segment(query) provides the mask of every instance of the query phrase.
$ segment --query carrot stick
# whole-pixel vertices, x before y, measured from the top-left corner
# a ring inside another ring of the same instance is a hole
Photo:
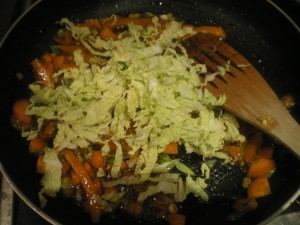
[[[169,225],[183,225],[185,224],[186,216],[181,214],[171,213],[169,213],[168,216],[168,221]]]
[[[91,166],[88,162],[84,162],[83,165],[84,168],[89,176],[92,177],[94,176],[94,172]]]
[[[71,166],[72,168],[79,177],[82,185],[86,193],[88,200],[88,211],[91,217],[91,218],[94,222],[98,222],[100,218],[101,210],[99,205],[97,204],[96,199],[96,195],[97,191],[94,184],[86,171],[79,161],[78,159],[72,151],[68,149],[66,149],[63,153],[64,156]]]
[[[172,142],[168,144],[165,148],[163,152],[163,153],[173,155],[177,155],[178,153],[178,146],[177,142]]]
[[[247,191],[248,195],[248,197],[254,198],[258,198],[263,197],[267,195],[271,194],[271,190],[269,182],[267,177],[259,177],[261,178],[257,178],[254,180],[252,182],[248,187]]]
[[[31,63],[34,68],[36,72],[36,80],[41,82],[44,86],[54,87],[54,81],[52,76],[49,72],[45,66],[40,60],[36,59],[34,59]]]
[[[101,194],[102,192],[102,187],[100,179],[99,179],[97,176],[93,178],[93,182],[95,186],[96,192],[97,194]]]
[[[30,140],[29,146],[29,150],[31,153],[35,153],[43,151],[47,145],[45,141],[45,140],[38,136],[34,138],[35,139]]]
[[[275,164],[274,160],[270,159],[269,159],[258,157],[251,165],[247,173],[247,176],[250,177],[254,177],[254,178],[266,176],[271,172],[271,170],[275,168]]]
[[[71,182],[73,186],[77,186],[80,185],[81,181],[78,175],[73,171],[71,173]]]
[[[110,193],[117,192],[117,191],[116,187],[103,187],[103,192],[106,193]]]
[[[245,162],[249,163],[253,161],[262,142],[262,137],[260,133],[258,132],[252,137],[250,139],[244,151],[244,158]]]
[[[16,119],[17,120],[23,123],[29,124],[31,121],[31,117],[30,115],[26,115],[26,110],[29,105],[30,105],[30,101],[27,99],[19,99],[21,100],[17,100],[13,105],[13,113]]]
[[[105,165],[105,160],[103,156],[101,151],[92,151],[90,162],[93,167],[98,168],[103,168]]]
[[[41,154],[39,154],[37,161],[37,163],[36,170],[38,174],[45,174],[45,164],[43,160],[44,156]]]

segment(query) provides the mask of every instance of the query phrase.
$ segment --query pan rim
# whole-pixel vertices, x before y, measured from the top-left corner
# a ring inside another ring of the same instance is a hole
[[[17,186],[8,174],[2,164],[0,159],[0,171],[9,184],[13,190],[22,201],[32,210],[42,218],[51,224],[58,225],[62,224],[56,220],[43,211],[35,204],[31,200],[27,198]],[[297,191],[277,210],[268,217],[259,223],[258,225],[265,225],[274,219],[278,216],[292,204],[300,195],[300,186]],[[0,42],[0,51],[9,35],[15,28],[18,23],[34,8],[44,0],[38,0],[19,16],[5,33]],[[276,10],[294,27],[296,31],[300,34],[300,28],[294,20],[279,6],[271,0],[266,0],[267,3]]]

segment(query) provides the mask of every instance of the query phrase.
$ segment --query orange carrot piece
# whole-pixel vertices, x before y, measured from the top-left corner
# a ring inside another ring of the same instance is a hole
[[[177,155],[178,153],[178,146],[177,142],[172,142],[168,144],[165,148],[163,152],[163,153],[173,155]]]
[[[105,158],[103,156],[101,151],[92,151],[90,162],[93,167],[98,168],[103,168],[105,165]]]
[[[36,59],[34,59],[31,63],[34,68],[36,72],[36,80],[41,82],[41,84],[45,86],[45,85],[50,87],[54,87],[54,81],[51,73],[49,73],[49,72],[45,66],[40,60]]]
[[[81,164],[78,159],[72,151],[68,149],[66,149],[63,153],[64,156],[71,166],[72,168],[79,177],[82,185],[84,189],[87,196],[88,202],[88,211],[91,218],[93,222],[98,222],[100,218],[101,210],[100,206],[98,205],[96,201],[96,197],[97,191],[93,182],[84,168]]]
[[[242,150],[241,152],[241,147],[237,145],[229,145],[231,146],[226,146],[225,148],[227,151],[229,156],[233,158],[235,160],[236,160],[240,161],[243,157]]]
[[[257,157],[256,160],[254,160],[249,169],[246,176],[254,178],[266,176],[271,172],[271,170],[275,168],[275,161],[271,159],[261,158],[263,157]]]
[[[73,186],[78,186],[81,182],[81,181],[78,175],[72,170],[71,175],[71,182]]]
[[[32,153],[40,152],[44,150],[47,145],[45,141],[45,140],[38,136],[34,138],[35,139],[30,140],[29,147],[29,151]]]
[[[39,154],[37,161],[37,163],[36,170],[38,174],[45,174],[45,164],[43,158],[44,160],[44,156],[41,154]]]
[[[43,133],[46,139],[52,138],[55,134],[57,125],[57,122],[53,121],[49,121],[45,127],[43,131]]]
[[[88,162],[84,162],[83,165],[84,168],[89,176],[92,177],[94,176],[94,172],[91,166]]]
[[[23,123],[29,124],[31,121],[31,117],[30,115],[26,115],[26,110],[29,105],[30,105],[30,101],[27,99],[19,99],[21,100],[17,100],[13,105],[13,112],[15,119]]]
[[[268,159],[272,159],[273,157],[273,147],[269,146],[270,147],[265,147],[261,149],[261,150],[257,155],[264,158]]]
[[[262,142],[262,137],[260,133],[258,131],[254,136],[250,138],[249,142],[247,144],[243,154],[245,162],[249,163],[253,161]]]
[[[252,182],[248,187],[247,191],[248,195],[248,197],[254,198],[258,198],[266,196],[270,194],[271,194],[271,190],[269,182],[267,177],[259,177],[261,178],[257,178],[254,180]]]
[[[98,177],[94,177],[93,180],[93,182],[95,186],[96,192],[97,194],[101,194],[102,192],[102,187],[100,179]]]
[[[62,65],[65,61],[65,56],[61,55],[57,56],[53,56],[53,63],[54,69],[55,71],[60,70]]]
[[[64,151],[63,154],[66,159],[71,166],[75,173],[77,174],[80,179],[82,185],[86,191],[88,196],[92,197],[95,190],[94,189],[94,185],[86,170],[85,170],[83,166],[75,155],[71,150],[68,149]]]
[[[171,213],[169,213],[168,216],[168,221],[169,225],[183,225],[185,224],[186,216],[181,214]]]

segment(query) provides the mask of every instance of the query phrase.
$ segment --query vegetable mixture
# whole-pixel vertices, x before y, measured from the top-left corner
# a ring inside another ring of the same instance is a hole
[[[29,142],[29,151],[37,155],[37,173],[42,174],[41,189],[38,193],[42,207],[46,206],[47,198],[61,195],[66,198],[74,198],[90,216],[94,222],[98,222],[102,214],[111,213],[120,208],[124,209],[128,215],[138,219],[145,219],[151,210],[158,219],[167,220],[170,225],[184,225],[186,219],[179,206],[190,194],[204,202],[210,201],[207,190],[210,173],[216,159],[225,164],[237,164],[246,175],[242,184],[248,193],[244,198],[238,199],[234,206],[237,212],[243,212],[255,209],[257,205],[256,198],[265,196],[271,193],[268,177],[275,167],[272,147],[262,147],[262,135],[258,132],[242,132],[238,120],[232,115],[221,108],[226,100],[226,96],[214,97],[205,87],[208,81],[204,77],[208,74],[206,65],[196,63],[189,57],[182,43],[188,41],[188,37],[198,32],[207,32],[222,38],[226,36],[221,27],[194,27],[176,19],[170,14],[158,16],[147,14],[133,14],[128,17],[113,15],[109,18],[91,19],[76,24],[64,17],[59,22],[62,27],[54,38],[55,45],[40,58],[33,59],[32,64],[36,80],[28,86],[33,95],[28,99],[19,99],[13,106],[12,123]],[[187,155],[196,155],[201,158],[196,167],[192,167],[181,158]],[[213,76],[223,76],[226,65],[220,65],[220,72]]]

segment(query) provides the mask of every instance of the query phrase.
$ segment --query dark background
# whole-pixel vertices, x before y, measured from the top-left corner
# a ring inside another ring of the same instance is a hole
[[[33,3],[37,1],[38,0],[0,0],[0,38],[2,38],[6,31],[10,26],[18,17],[22,12],[23,10]],[[295,21],[298,26],[300,26],[300,0],[273,0],[274,4],[275,3],[281,8]]]

